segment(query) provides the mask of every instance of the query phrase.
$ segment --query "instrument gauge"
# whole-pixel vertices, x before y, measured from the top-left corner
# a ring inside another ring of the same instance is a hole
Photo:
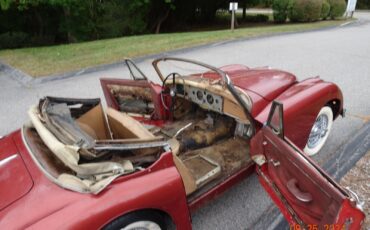
[[[204,99],[203,98],[203,93],[199,90],[198,89],[196,96],[197,94],[197,99],[200,100]]]
[[[214,101],[214,99],[212,95],[208,94],[206,98],[208,103],[208,104],[212,105]]]

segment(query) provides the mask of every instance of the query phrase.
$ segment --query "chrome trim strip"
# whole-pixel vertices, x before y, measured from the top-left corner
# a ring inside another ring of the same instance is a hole
[[[0,167],[2,167],[7,164],[13,160],[18,157],[18,154],[14,154],[6,158],[1,160],[0,163]]]

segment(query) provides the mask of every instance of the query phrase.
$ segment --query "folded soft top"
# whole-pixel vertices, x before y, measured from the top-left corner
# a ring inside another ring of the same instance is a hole
[[[154,154],[160,151],[158,148],[166,145],[164,141],[160,141],[146,130],[141,130],[142,133],[151,138],[143,140],[138,144],[138,138],[113,140],[109,126],[100,104],[100,99],[77,99],[55,98],[47,97],[39,101],[39,105],[30,108],[28,113],[32,123],[32,127],[36,129],[37,133],[47,147],[62,163],[70,169],[74,173],[62,173],[57,176],[53,176],[45,170],[43,170],[54,182],[64,188],[79,192],[96,194],[100,192],[116,178],[124,174],[131,173],[137,170],[131,161],[120,155],[126,151],[132,151],[132,149],[145,148],[152,151],[139,152],[147,154]],[[126,115],[121,115],[127,119],[125,121],[138,125],[132,118]],[[97,119],[96,121],[91,121],[91,126],[100,126],[98,127],[86,127],[86,120]],[[105,155],[110,156],[112,151],[122,158],[112,161],[118,157],[105,157]],[[38,159],[30,152],[37,164],[42,167]],[[97,136],[102,137],[96,141]],[[145,145],[145,141],[150,143]]]

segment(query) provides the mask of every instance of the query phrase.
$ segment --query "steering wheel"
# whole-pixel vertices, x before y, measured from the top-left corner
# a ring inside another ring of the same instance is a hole
[[[185,91],[183,91],[183,94],[179,94],[176,87],[176,78],[179,78],[184,80],[180,74],[173,72],[166,76],[166,77],[163,81],[162,85],[161,100],[163,106],[167,111],[171,111],[172,113],[176,110],[181,107],[182,104],[176,106],[176,96],[178,95],[185,96]],[[165,104],[167,103],[166,99],[169,95],[171,98],[170,104],[169,105]],[[172,84],[166,84],[171,78],[172,76]]]

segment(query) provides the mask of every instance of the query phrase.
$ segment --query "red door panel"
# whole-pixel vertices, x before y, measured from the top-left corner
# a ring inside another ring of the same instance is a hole
[[[325,180],[321,174],[304,158],[298,154],[292,154],[292,147],[277,137],[275,133],[267,127],[262,130],[267,143],[264,150],[267,162],[267,170],[270,178],[278,188],[281,193],[294,210],[299,210],[299,217],[305,223],[317,224],[334,223],[342,202],[345,197],[338,189],[334,189],[332,184]]]
[[[128,86],[140,88],[146,88],[150,89],[152,97],[152,101],[154,104],[155,111],[150,118],[154,120],[159,120],[165,118],[165,112],[161,104],[160,94],[162,89],[160,85],[151,82],[146,80],[140,80],[118,79],[114,79],[104,78],[100,80],[101,86],[106,100],[107,106],[119,111],[120,107],[117,101],[110,88],[110,86],[115,85]],[[142,118],[136,117],[140,120]]]
[[[252,142],[260,142],[251,144],[251,154],[258,151],[260,154],[262,151],[265,158],[263,164],[259,164],[258,172],[263,185],[276,203],[286,216],[290,214],[289,222],[294,222],[312,229],[341,229],[345,227],[344,229],[359,229],[364,218],[364,214],[356,206],[356,202],[350,198],[347,192],[328,175],[311,159],[284,137],[283,123],[282,104],[275,103],[270,113],[269,120],[265,126],[260,130],[252,140]],[[264,146],[261,148],[253,148],[253,146]]]

